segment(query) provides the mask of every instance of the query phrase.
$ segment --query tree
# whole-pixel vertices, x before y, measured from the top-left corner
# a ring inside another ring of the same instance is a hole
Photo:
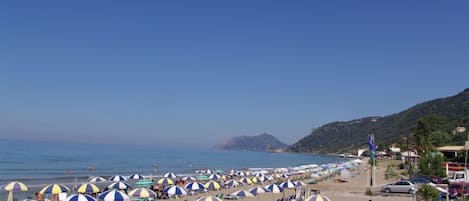
[[[433,135],[435,131],[439,130],[443,121],[441,117],[436,115],[428,115],[430,116],[425,116],[418,119],[417,123],[411,129],[412,132],[414,136],[414,141],[416,145],[417,151],[420,153],[426,153],[434,149],[435,140],[434,135]]]
[[[420,157],[418,165],[420,174],[430,176],[434,176],[445,177],[446,175],[445,169],[443,168],[442,163],[445,161],[443,156],[439,154],[435,153],[426,153]]]
[[[438,191],[435,187],[428,185],[422,185],[420,189],[419,189],[417,193],[418,193],[418,201],[437,201],[438,199]]]
[[[434,145],[438,147],[446,145],[451,144],[452,140],[452,136],[447,132],[440,130],[433,132],[432,135]]]

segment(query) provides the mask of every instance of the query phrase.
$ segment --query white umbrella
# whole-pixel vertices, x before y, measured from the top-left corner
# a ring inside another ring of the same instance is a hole
[[[104,201],[129,201],[131,200],[129,196],[126,194],[120,191],[113,189],[114,190],[109,190],[102,193],[98,196],[98,199]]]

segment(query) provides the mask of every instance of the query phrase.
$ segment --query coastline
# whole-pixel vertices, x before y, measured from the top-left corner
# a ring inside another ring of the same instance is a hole
[[[317,189],[321,191],[323,195],[329,196],[336,197],[340,198],[340,195],[334,194],[334,191],[339,190],[343,191],[345,186],[347,191],[350,186],[346,184],[342,184],[332,183],[333,179],[338,177],[339,173],[337,171],[331,172],[320,177],[315,179],[317,183],[315,184],[309,184],[303,187],[303,190],[307,190],[309,195],[310,189]],[[261,201],[276,200],[285,196],[290,196],[295,194],[295,189],[286,189],[284,193],[276,194],[268,193],[264,195],[256,196],[254,198],[250,197],[243,198],[243,200],[249,201],[250,200],[257,200]],[[253,187],[259,186],[255,184],[253,185],[249,185],[226,189],[222,189],[217,191],[210,191],[207,193],[199,193],[194,197],[197,198],[202,196],[213,195],[217,195],[222,194],[227,195],[232,192],[238,190],[246,190]],[[34,185],[27,184],[31,189],[27,192],[15,193],[15,198],[21,201],[27,197],[31,197],[34,198],[34,193],[40,190],[44,185],[42,184],[32,184]],[[312,180],[310,171],[305,173],[291,175],[289,179],[293,181],[298,180],[305,182]],[[102,189],[103,189],[112,182],[99,182],[101,183],[95,183]],[[357,166],[356,170],[353,170],[354,175],[356,171],[361,172],[364,170],[363,162],[361,165]],[[54,183],[60,183],[72,187],[75,182],[65,182],[55,181]],[[275,179],[277,180],[266,182],[263,186],[275,182],[285,181],[288,179]],[[326,165],[333,167],[344,163],[343,161],[338,163],[330,163]],[[87,182],[86,178],[77,179],[77,183],[79,184]],[[132,185],[136,182],[132,180],[129,180],[128,183]],[[192,200],[192,196],[185,196],[188,198],[181,198],[184,199]],[[3,194],[0,199],[5,199],[6,194]],[[162,175],[155,175],[154,178],[160,177]],[[364,174],[357,173],[359,176]],[[324,163],[323,165],[325,168],[326,166]],[[354,177],[351,181],[356,179]],[[251,168],[254,169],[259,169],[257,168]]]

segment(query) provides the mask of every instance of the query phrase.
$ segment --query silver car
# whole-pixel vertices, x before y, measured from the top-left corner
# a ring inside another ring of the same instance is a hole
[[[404,180],[400,180],[402,181],[397,181],[397,182],[384,185],[381,190],[384,192],[389,193],[393,192],[404,193],[411,193],[415,191],[416,191],[417,187],[415,184],[410,181]]]

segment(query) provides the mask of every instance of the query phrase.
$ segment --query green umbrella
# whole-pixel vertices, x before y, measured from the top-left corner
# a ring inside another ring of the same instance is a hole
[[[135,182],[135,186],[140,187],[148,187],[152,185],[153,185],[153,181],[151,180],[139,180]]]
[[[200,180],[204,181],[209,180],[208,176],[204,175],[198,175],[194,177],[198,180]]]

